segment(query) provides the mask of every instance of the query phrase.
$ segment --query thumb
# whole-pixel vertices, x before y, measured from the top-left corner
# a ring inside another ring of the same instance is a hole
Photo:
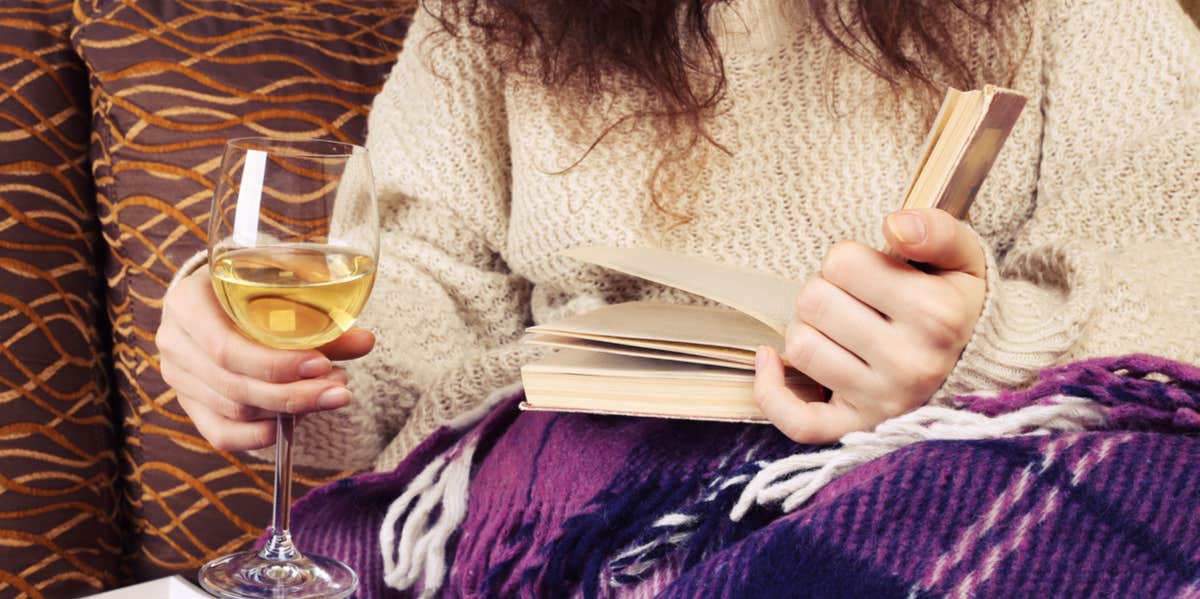
[[[936,270],[963,272],[982,279],[986,269],[985,256],[978,237],[970,230],[969,226],[942,210],[933,208],[901,210],[888,215],[883,226],[885,236],[897,254],[906,259],[928,265]]]
[[[365,355],[373,349],[375,342],[375,336],[370,331],[360,328],[352,328],[336,339],[317,349],[334,361],[355,359]]]

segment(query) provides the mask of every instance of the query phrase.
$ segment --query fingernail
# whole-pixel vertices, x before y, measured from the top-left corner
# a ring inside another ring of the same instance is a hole
[[[323,409],[334,409],[343,407],[349,404],[351,399],[351,394],[345,387],[333,387],[323,392],[318,398],[318,406]]]
[[[325,376],[326,379],[334,381],[344,385],[348,383],[349,379],[348,374],[343,369],[335,369]]]
[[[895,237],[902,243],[911,245],[922,242],[925,238],[926,232],[923,220],[917,215],[911,212],[903,211],[891,214],[886,218],[887,225]]]
[[[315,378],[329,373],[332,368],[332,364],[330,360],[324,357],[317,357],[304,362],[299,366],[298,371],[299,376],[303,378]]]
[[[756,351],[755,364],[756,370],[762,370],[767,364],[769,350],[764,346],[759,346]]]

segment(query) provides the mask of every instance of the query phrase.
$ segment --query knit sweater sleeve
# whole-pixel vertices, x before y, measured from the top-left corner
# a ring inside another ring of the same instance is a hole
[[[377,280],[360,324],[376,332],[379,343],[369,355],[348,365],[353,402],[345,409],[311,415],[301,422],[296,447],[297,461],[327,466],[389,467],[442,423],[484,399],[492,389],[516,380],[521,352],[513,343],[528,322],[528,282],[510,273],[501,255],[507,233],[510,178],[503,85],[481,47],[467,35],[448,36],[424,8],[412,22],[405,47],[370,112],[367,137],[381,210],[381,251]],[[391,441],[386,457],[379,458]]]
[[[1059,0],[1048,3],[1043,44],[1045,95],[1041,108],[1045,119],[1036,208],[1011,249],[999,257],[989,252],[988,295],[974,335],[937,398],[942,399],[966,392],[1016,386],[1029,381],[1041,367],[1087,357],[1142,352],[1200,363],[1200,319],[1183,316],[1200,304],[1200,108],[1200,34],[1174,1],[1114,2],[1107,0]]]

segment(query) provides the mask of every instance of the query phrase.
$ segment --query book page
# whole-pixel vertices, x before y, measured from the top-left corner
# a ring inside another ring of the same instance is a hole
[[[710,420],[725,420],[762,422],[766,420],[753,398],[754,372],[576,350],[565,350],[546,357],[543,361],[523,366],[521,370],[526,392],[526,401],[521,404],[522,409]],[[804,401],[819,401],[823,399],[821,389],[799,374],[786,378],[786,384]]]
[[[924,208],[934,206],[941,195],[945,185],[958,163],[958,156],[981,118],[981,109],[983,101],[983,94],[976,90],[961,93],[953,106],[945,124],[918,175],[910,193],[903,203],[904,208]]]
[[[939,138],[943,133],[957,103],[963,92],[953,88],[948,88],[933,124],[927,134],[921,150],[920,156],[906,190],[902,207],[907,208],[909,200],[921,174]]]
[[[518,408],[523,411],[536,411],[557,412],[611,416],[631,416],[672,419],[710,421],[755,424],[765,424],[770,422],[764,415],[739,417],[735,416],[727,417],[705,414],[701,415],[697,414],[680,413],[684,410],[672,411],[656,411],[644,409],[641,405],[635,410],[608,409],[578,406],[572,407],[560,406],[546,407],[525,401],[519,404]]]
[[[677,345],[646,347],[636,342],[632,345],[627,339],[559,336],[551,334],[532,334],[522,338],[521,343],[564,349],[573,349],[664,360],[724,367],[745,370],[753,370],[754,354],[749,354],[748,359],[730,360],[724,356],[714,357],[706,353],[699,355],[692,353],[682,353]]]
[[[586,246],[564,250],[562,254],[582,261],[702,296],[740,311],[764,324],[782,336],[791,317],[793,305],[803,284],[780,276],[717,262],[703,258],[678,254],[655,248],[618,248],[598,246]]]
[[[729,348],[712,345],[670,341],[664,341],[644,339],[635,339],[574,332],[561,332],[558,337],[568,337],[590,343],[599,344],[619,345],[630,348],[637,348],[669,353],[681,356],[696,356],[730,362],[738,362],[748,366],[753,366],[755,358],[755,351],[745,349]]]
[[[556,374],[602,375],[626,378],[646,378],[683,379],[691,382],[706,381],[753,381],[754,372],[699,364],[667,362],[654,359],[579,350],[564,350],[547,356],[541,360],[522,366],[522,372],[538,372]]]
[[[1024,107],[1026,98],[1014,92],[989,86],[983,91],[985,107],[981,120],[963,149],[957,164],[935,205],[955,216],[964,217]]]
[[[753,383],[754,377],[753,371],[701,364],[672,362],[650,358],[568,349],[551,354],[539,361],[522,366],[522,373],[572,374],[623,378],[666,379],[682,380],[691,383],[702,381],[720,381]],[[790,385],[816,385],[809,378],[792,369],[785,372],[785,381]]]
[[[671,304],[663,302],[642,301],[609,305],[586,313],[527,329],[531,333],[562,335],[623,343],[630,339],[669,344],[706,346],[711,349],[732,349],[753,354],[758,346],[766,345],[781,351],[783,344],[783,336],[745,314],[727,308]]]

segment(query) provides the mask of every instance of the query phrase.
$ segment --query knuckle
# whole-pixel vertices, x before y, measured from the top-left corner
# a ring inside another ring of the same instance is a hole
[[[155,333],[154,342],[160,354],[165,354],[172,350],[177,343],[177,340],[175,336],[174,327],[169,324],[169,317],[165,311],[163,317]]]
[[[797,418],[784,418],[774,423],[777,429],[794,442],[799,443],[806,443],[810,441],[812,436],[810,431],[802,420]]]
[[[844,242],[839,242],[831,247],[822,260],[820,271],[821,275],[828,278],[833,278],[840,270],[841,260],[844,253]]]
[[[265,362],[261,367],[261,372],[264,380],[277,383],[284,381],[283,375],[286,369],[284,365],[279,360],[271,359]]]
[[[173,317],[176,312],[186,312],[187,306],[201,288],[200,285],[207,283],[207,270],[205,270],[202,278],[198,270],[182,279],[177,285],[171,287],[163,296],[163,308],[164,320],[168,315]]]
[[[214,448],[220,451],[231,451],[236,449],[233,437],[227,431],[227,427],[217,426],[211,426],[197,424],[197,429],[209,444]]]
[[[924,368],[914,373],[915,381],[920,389],[925,390],[932,390],[940,386],[945,374],[939,370],[931,368]]]
[[[790,364],[798,370],[805,371],[811,364],[814,351],[814,345],[811,341],[812,337],[809,327],[805,325],[791,327],[785,343],[784,354]]]
[[[279,350],[263,348],[268,350],[260,354],[255,354],[254,359],[258,367],[257,369],[263,380],[273,383],[288,383],[299,380],[300,365],[308,359],[307,354],[285,350]]]
[[[945,349],[952,348],[961,343],[968,332],[964,309],[960,302],[943,294],[930,296],[936,298],[923,303],[916,313],[918,323],[931,344],[938,349]]]
[[[275,443],[275,428],[266,423],[266,425],[256,426],[250,436],[250,443],[254,449],[259,449],[271,446]]]
[[[258,414],[258,410],[252,406],[246,404],[227,401],[222,403],[223,413],[228,419],[240,422],[252,421]]]
[[[270,394],[272,398],[272,404],[278,407],[279,412],[291,414],[295,414],[301,411],[304,404],[303,394],[294,389],[290,390],[282,385],[273,385]]]
[[[168,309],[174,302],[177,295],[178,285],[167,288],[162,298],[163,312],[166,313]]]
[[[797,297],[796,304],[796,314],[799,320],[809,322],[819,322],[824,314],[825,302],[825,295],[818,278],[813,278],[806,283]]]
[[[223,382],[220,383],[219,393],[224,400],[231,401],[237,403],[243,403],[248,395],[248,391],[246,387],[246,382],[242,377],[226,373],[227,375],[219,377]]]
[[[194,293],[194,290],[203,289],[203,286],[208,284],[209,276],[208,265],[204,265],[189,274],[181,280],[179,284],[173,288],[177,295],[183,294]]]
[[[768,402],[768,397],[766,391],[756,387],[752,393],[752,398],[761,411],[764,409]]]
[[[162,299],[162,317],[161,321],[164,322],[173,317],[174,311],[172,308],[178,300],[178,285],[168,290],[164,295]]]
[[[177,375],[173,362],[165,359],[160,361],[159,369],[160,375],[164,382],[173,389],[177,387],[176,375]]]
[[[922,358],[912,359],[904,369],[904,375],[911,388],[924,392],[931,392],[939,387],[948,373],[941,367],[941,363],[934,355]]]
[[[209,351],[214,362],[223,367],[227,366],[231,358],[231,340],[229,335],[224,334],[220,335],[216,335],[210,345]]]
[[[752,396],[755,402],[760,408],[766,406],[768,403],[771,396],[766,384],[759,383],[755,385],[752,392]]]
[[[210,436],[206,434],[206,438],[212,447],[219,451],[223,451],[228,452],[240,449],[232,437],[224,433],[219,432],[215,432]]]
[[[821,274],[827,279],[831,281],[841,280],[850,268],[855,256],[858,252],[858,244],[851,241],[839,241],[832,246],[823,259],[821,267]]]
[[[194,420],[194,413],[197,408],[195,400],[191,397],[185,394],[177,393],[176,395],[176,399],[178,403],[190,420]]]

